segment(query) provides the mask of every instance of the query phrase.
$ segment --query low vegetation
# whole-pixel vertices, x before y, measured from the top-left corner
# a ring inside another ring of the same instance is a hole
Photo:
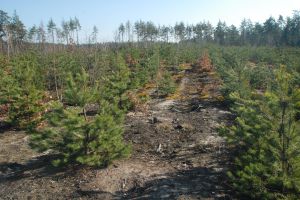
[[[55,23],[50,19],[48,26],[48,33],[53,40],[46,43],[43,30],[33,26],[28,32],[16,14],[11,18],[1,10],[0,39],[2,45],[0,59],[0,110],[1,120],[10,125],[14,129],[25,130],[30,137],[31,147],[42,152],[50,152],[58,156],[51,162],[56,166],[78,163],[84,165],[100,167],[106,167],[115,160],[130,156],[131,148],[130,142],[123,140],[124,126],[124,119],[127,112],[132,110],[147,111],[146,103],[152,97],[176,99],[182,78],[180,72],[192,70],[191,66],[198,66],[194,73],[214,75],[219,82],[212,84],[214,88],[204,88],[199,96],[200,100],[208,98],[211,90],[220,89],[221,93],[216,99],[219,104],[229,109],[234,119],[218,129],[220,134],[227,139],[232,158],[231,167],[227,172],[231,187],[239,197],[258,199],[297,199],[300,195],[300,89],[299,28],[300,22],[299,11],[286,20],[285,26],[281,26],[282,16],[277,21],[270,17],[263,25],[259,24],[251,25],[251,21],[243,21],[240,34],[234,26],[227,27],[225,23],[220,22],[215,29],[208,23],[200,23],[192,27],[186,26],[182,23],[178,23],[172,28],[164,26],[159,28],[152,23],[140,21],[134,24],[137,41],[132,40],[132,33],[125,27],[131,27],[130,22],[125,26],[121,23],[115,43],[96,44],[97,29],[95,27],[89,45],[81,45],[74,39],[80,28],[79,20],[75,18],[63,23],[62,29],[56,29]],[[60,33],[55,44],[54,30]],[[124,42],[126,29],[128,33],[128,42]],[[5,39],[10,33],[14,33],[11,40]],[[17,24],[19,29],[14,30]]]

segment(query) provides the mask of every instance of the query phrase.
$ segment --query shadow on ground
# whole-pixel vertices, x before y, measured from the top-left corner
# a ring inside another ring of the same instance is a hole
[[[136,186],[127,191],[120,191],[115,194],[108,193],[103,191],[96,190],[82,191],[83,190],[77,191],[82,197],[93,199],[117,199],[121,200],[132,199],[138,200],[161,199],[229,199],[228,192],[225,188],[224,176],[223,172],[218,172],[208,168],[192,168],[194,169],[183,170],[173,173],[160,175],[159,177],[154,177],[154,179],[150,181],[146,182],[141,186]]]
[[[174,174],[167,174],[166,177],[158,179],[148,182],[142,187],[133,188],[124,193],[128,195],[122,198],[125,199],[174,199],[182,197],[199,198],[207,198],[218,197],[215,199],[226,199],[226,196],[224,196],[224,190],[222,185],[222,180],[220,180],[222,176],[219,172],[215,172],[207,168],[195,168],[195,169],[180,171]]]
[[[66,174],[74,172],[74,169],[76,172],[76,166],[66,167],[63,168],[59,167],[54,167],[51,163],[52,160],[59,157],[56,155],[44,155],[37,157],[28,161],[24,164],[20,164],[15,162],[9,163],[0,163],[0,183],[17,181],[18,180],[25,178],[31,177],[32,178],[39,178],[44,177],[53,176],[59,173],[63,173]]]
[[[3,133],[4,133],[12,128],[10,124],[8,122],[2,121],[0,119],[0,134]]]

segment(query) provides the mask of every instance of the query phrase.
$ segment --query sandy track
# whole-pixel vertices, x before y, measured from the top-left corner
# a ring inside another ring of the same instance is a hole
[[[225,122],[229,114],[221,107],[216,99],[218,91],[215,85],[217,79],[212,75],[207,73],[199,75],[196,69],[186,70],[180,85],[179,98],[173,99],[152,99],[149,103],[149,111],[144,113],[128,113],[126,120],[126,127],[125,138],[132,143],[133,152],[131,158],[124,160],[118,161],[106,169],[95,169],[83,167],[74,167],[66,169],[56,169],[48,165],[52,155],[41,155],[30,150],[28,146],[28,138],[24,133],[15,131],[1,131],[0,136],[0,199],[229,199],[229,192],[226,183],[225,173],[227,166],[228,158],[224,140],[218,136],[216,129],[221,122]],[[204,90],[208,94],[203,94]]]

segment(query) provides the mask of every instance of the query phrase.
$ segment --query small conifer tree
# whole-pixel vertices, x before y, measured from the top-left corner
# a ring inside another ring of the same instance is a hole
[[[39,114],[44,110],[42,103],[43,96],[43,92],[36,87],[34,83],[34,75],[33,68],[29,65],[24,68],[21,72],[22,76],[17,76],[13,68],[22,68],[18,65],[13,67],[4,66],[0,71],[0,77],[1,75],[0,84],[0,104],[7,106],[8,110],[7,116],[10,124],[16,128],[31,130],[39,123],[40,119]]]
[[[61,155],[59,159],[52,161],[55,166],[66,164],[72,162],[76,162],[92,166],[106,166],[116,159],[128,156],[130,151],[129,146],[124,143],[122,137],[123,131],[122,124],[122,120],[114,118],[113,111],[105,112],[104,111],[115,109],[117,108],[107,103],[102,103],[100,106],[100,110],[96,116],[87,116],[85,109],[88,104],[97,101],[95,89],[90,89],[88,82],[88,76],[84,70],[82,73],[78,73],[75,78],[69,74],[67,87],[65,93],[65,98],[67,102],[74,106],[64,107],[62,103],[58,102],[53,102],[51,111],[45,116],[48,126],[34,133],[32,136],[32,140],[31,145],[36,149],[42,151],[50,149]],[[116,110],[115,110],[114,114],[119,112]]]
[[[128,90],[129,86],[130,76],[130,71],[127,66],[126,67],[125,61],[122,56],[118,54],[115,59],[111,62],[111,67],[112,71],[104,77],[103,76],[104,82],[102,89],[101,94],[106,101],[117,103],[120,109],[126,109],[126,105],[127,97],[123,94]]]
[[[254,94],[248,99],[243,98],[237,93],[232,93],[230,97],[234,98],[235,105],[233,110],[237,117],[234,125],[228,128],[224,127],[221,132],[227,137],[229,143],[236,146],[237,152],[237,156],[235,162],[235,169],[229,173],[234,187],[241,193],[257,199],[294,198],[300,194],[300,146],[300,130],[299,121],[296,117],[296,106],[300,99],[300,94],[299,87],[291,84],[292,76],[288,73],[283,65],[275,74],[274,84],[262,95]]]
[[[158,72],[157,79],[157,93],[162,96],[166,96],[175,92],[176,88],[176,85],[173,79],[172,78],[171,74],[165,69],[163,70],[161,70],[159,74]]]

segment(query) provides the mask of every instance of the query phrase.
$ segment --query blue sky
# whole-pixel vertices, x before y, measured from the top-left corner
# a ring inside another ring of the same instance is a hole
[[[300,0],[0,0],[1,4],[0,9],[12,14],[15,9],[21,19],[27,27],[37,24],[38,25],[42,20],[45,25],[51,17],[59,25],[63,19],[67,20],[71,17],[77,17],[82,25],[82,31],[81,36],[83,40],[92,30],[93,25],[97,26],[99,30],[99,40],[104,41],[112,40],[113,33],[121,22],[126,22],[127,20],[134,21],[141,19],[146,21],[150,20],[157,24],[173,25],[175,22],[182,21],[186,23],[193,24],[205,20],[209,20],[214,26],[220,19],[229,24],[233,24],[238,26],[243,18],[248,18],[255,22],[262,22],[270,16],[277,18],[280,13],[285,17],[292,15],[293,10],[300,10]]]

